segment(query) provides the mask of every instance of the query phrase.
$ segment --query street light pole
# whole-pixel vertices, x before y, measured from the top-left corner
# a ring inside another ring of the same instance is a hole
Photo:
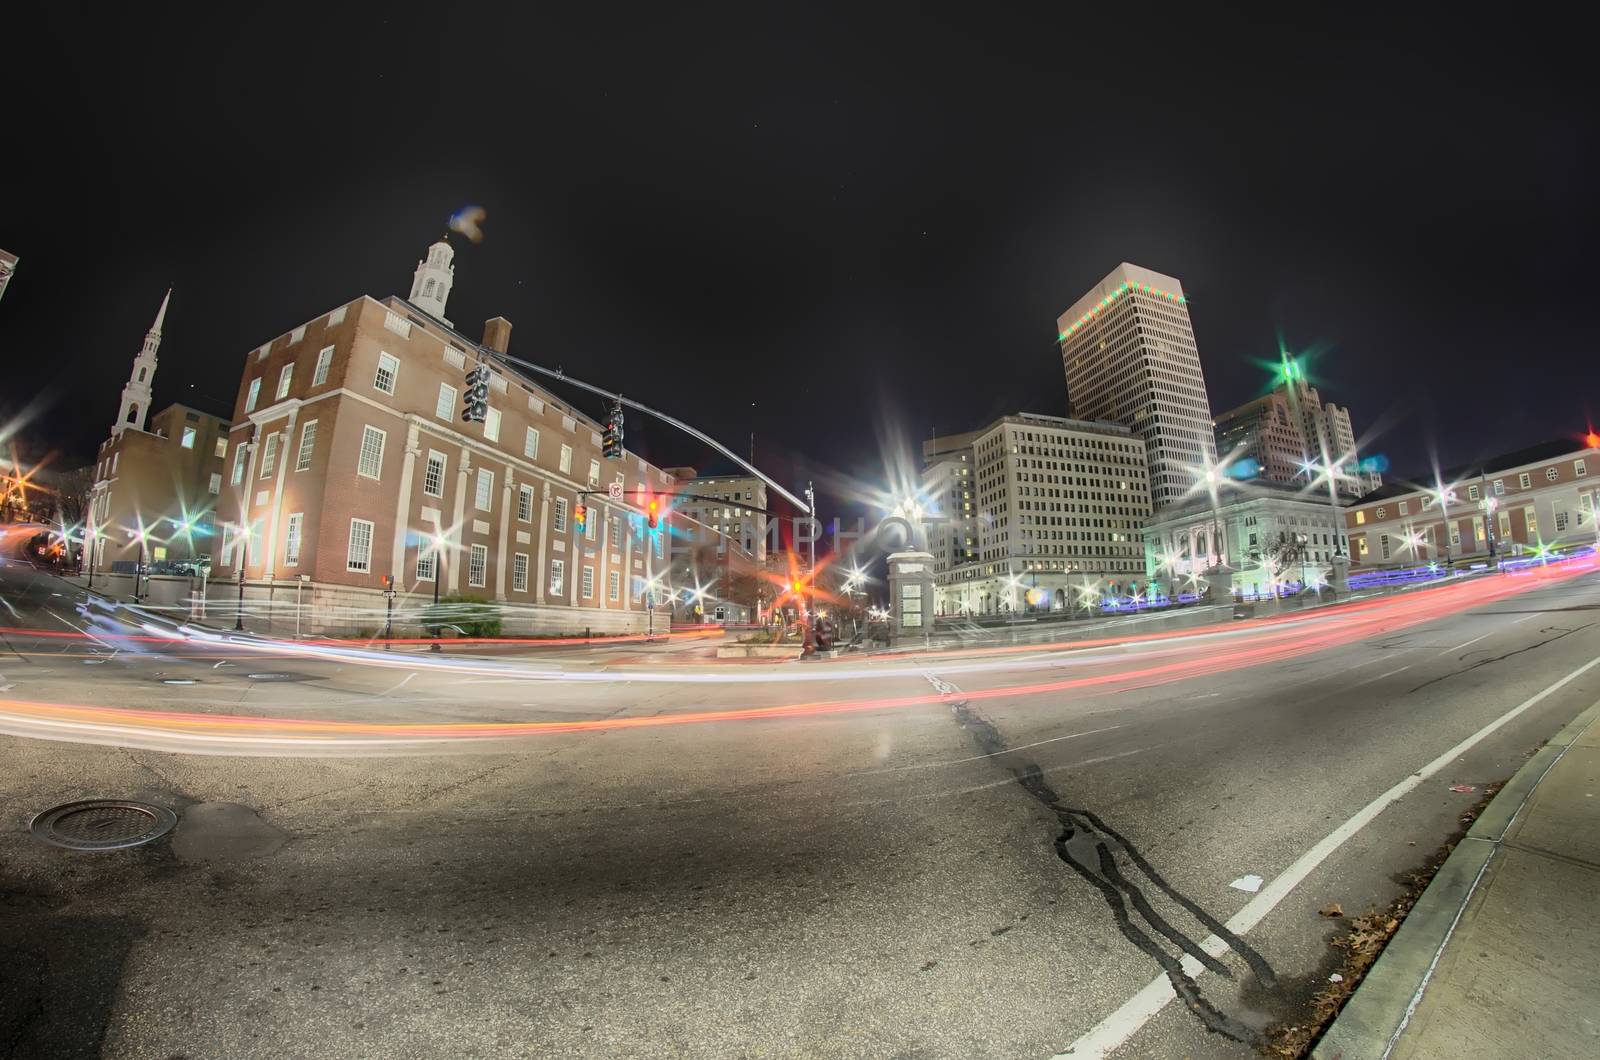
[[[238,602],[235,631],[244,631],[243,619],[244,597],[244,592],[246,577],[246,570],[242,565],[237,569],[238,593]]]

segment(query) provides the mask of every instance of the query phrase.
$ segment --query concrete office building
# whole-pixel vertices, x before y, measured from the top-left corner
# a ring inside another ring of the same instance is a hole
[[[944,498],[928,493],[934,520],[951,515],[951,525],[972,526],[972,546],[963,530],[935,571],[935,608],[941,614],[996,613],[1026,609],[1067,609],[1080,591],[1120,592],[1139,582],[1144,570],[1143,528],[1151,513],[1146,451],[1140,437],[1123,425],[1021,413],[1001,418],[980,431],[923,442],[923,452],[932,469],[954,462],[971,466],[971,474],[954,477],[971,481],[971,523],[937,506]],[[949,482],[948,469],[932,476]]]
[[[614,461],[602,457],[601,425],[534,383],[505,359],[512,325],[499,316],[486,322],[481,346],[445,323],[444,312],[453,281],[453,249],[441,239],[418,265],[409,298],[364,296],[329,311],[246,354],[228,450],[223,512],[227,520],[212,600],[225,605],[237,589],[224,583],[243,570],[249,603],[292,596],[273,586],[305,589],[302,631],[376,630],[384,623],[383,579],[395,578],[397,612],[413,616],[404,628],[418,630],[415,616],[435,592],[497,602],[506,633],[644,630],[646,586],[665,565],[663,534],[649,532],[631,503],[640,491],[659,492],[673,480],[631,452]],[[465,375],[480,359],[491,371],[487,418],[482,423],[461,421]],[[590,512],[585,532],[576,531],[575,508],[581,498]],[[622,503],[605,496],[611,481],[625,485]]]
[[[221,491],[228,422],[220,417],[177,403],[152,416],[150,411],[160,343],[170,295],[168,291],[133,363],[110,433],[97,452],[88,508],[91,537],[96,541],[95,566],[109,570],[129,569],[141,559],[159,568],[166,564],[211,565],[216,556],[215,508]]]
[[[1595,516],[1600,507],[1600,439],[1592,435],[1582,443],[1560,439],[1443,472],[1436,483],[1393,482],[1350,507],[1345,518],[1352,544],[1352,571],[1449,561],[1480,561],[1524,553],[1531,549],[1595,543],[1600,539]]]
[[[1177,279],[1124,262],[1063,313],[1057,321],[1071,416],[1087,420],[1115,422],[1131,428],[1142,441],[1147,454],[1150,495],[1156,510],[1179,501],[1191,491],[1199,469],[1216,461],[1215,442],[1206,385],[1182,287]]]
[[[1380,474],[1360,470],[1360,458],[1348,409],[1322,400],[1319,392],[1296,373],[1266,395],[1218,415],[1214,421],[1218,454],[1236,463],[1252,462],[1259,469],[1256,477],[1271,483],[1308,485],[1316,474],[1308,475],[1306,465],[1313,462],[1320,468],[1326,459],[1339,465],[1335,489],[1340,496],[1355,498],[1377,489],[1383,484]]]
[[[670,506],[670,563],[667,577],[673,591],[673,615],[683,621],[753,622],[760,618],[757,591],[768,554],[767,484],[755,476],[699,476],[692,466],[665,469],[675,481]]]

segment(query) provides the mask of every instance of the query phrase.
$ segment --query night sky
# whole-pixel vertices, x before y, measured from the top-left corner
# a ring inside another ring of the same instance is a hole
[[[246,351],[358,295],[407,294],[415,264],[458,206],[486,207],[485,243],[458,245],[450,317],[472,338],[497,313],[513,320],[512,352],[665,407],[744,451],[754,429],[758,459],[787,476],[882,478],[879,440],[974,428],[1007,411],[1065,412],[1054,317],[1123,259],[1180,277],[1186,289],[1215,412],[1262,393],[1278,342],[1318,352],[1310,371],[1400,471],[1460,462],[1582,430],[1597,408],[1596,137],[1588,42],[1542,16],[1484,25],[1350,17],[1323,25],[1234,20],[1198,5],[1174,16],[1136,5],[1053,5],[1031,15],[966,4],[946,15],[877,5],[643,9],[592,5],[585,16],[547,4],[498,24],[445,3],[360,17],[326,7],[179,16],[153,6],[56,4],[37,28],[13,25],[0,192],[0,245],[23,259],[0,305],[4,413],[43,392],[48,408],[24,433],[86,461],[112,421],[122,381],[167,285],[174,285],[155,397],[229,411]],[[628,444],[660,463],[710,463],[694,444],[630,415]]]

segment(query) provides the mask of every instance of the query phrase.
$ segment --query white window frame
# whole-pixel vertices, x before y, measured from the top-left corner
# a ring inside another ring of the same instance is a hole
[[[610,547],[613,549],[621,549],[621,533],[622,521],[618,514],[614,512],[608,513],[610,537]]]
[[[258,377],[251,381],[247,392],[247,396],[244,408],[245,413],[254,411],[258,402],[261,384],[261,379]]]
[[[286,525],[284,544],[284,558],[283,562],[286,567],[298,567],[299,563],[303,524],[303,513],[296,512],[289,515]]]
[[[518,552],[513,555],[512,586],[513,591],[524,592],[528,591],[529,561],[529,554]]]
[[[281,369],[274,400],[279,402],[287,397],[292,384],[293,363],[283,365]]]
[[[1586,477],[1587,473],[1585,459],[1579,458],[1574,461],[1574,473],[1575,477]]]
[[[1495,496],[1500,496],[1504,494],[1505,490],[1503,479],[1497,479],[1493,481],[1493,492]]]
[[[181,431],[180,440],[180,447],[187,449],[194,450],[198,431],[194,427],[184,426]]]
[[[594,517],[597,513],[591,511],[585,523],[585,527],[584,536],[587,541],[594,542],[597,536],[597,527],[598,519]]]
[[[1480,499],[1480,490],[1478,485],[1474,484],[1468,486],[1468,500],[1476,501]]]
[[[570,475],[571,471],[573,450],[570,445],[562,444],[560,451],[560,457],[558,469],[561,473]]]
[[[246,465],[248,448],[246,443],[242,442],[235,449],[235,456],[233,472],[231,480],[233,485],[239,485],[243,482],[246,469]]]
[[[267,434],[263,444],[263,453],[258,478],[268,478],[276,468],[277,453],[279,436],[278,432],[274,431]]]
[[[214,452],[215,457],[219,459],[225,459],[227,452],[227,448],[228,442],[226,437],[219,437],[216,441]]]
[[[568,502],[567,497],[556,497],[554,503],[553,530],[557,533],[564,533],[567,528]]]
[[[436,417],[447,422],[452,422],[455,414],[458,392],[455,387],[447,383],[441,382],[435,412]]]
[[[559,598],[564,595],[564,559],[550,559],[548,592]]]
[[[437,572],[438,552],[435,547],[432,536],[426,533],[421,536],[417,549],[417,556],[414,571],[415,581],[421,581],[432,582],[436,580]]]
[[[358,458],[357,475],[375,480],[381,480],[382,461],[386,442],[386,431],[369,424],[364,424],[360,446],[358,450]],[[370,436],[376,436],[376,453],[374,461],[374,471],[370,474],[363,470],[363,465],[367,448],[367,441]]]
[[[487,440],[498,442],[500,433],[502,419],[501,412],[493,407],[488,407],[483,425],[484,436]]]
[[[222,477],[221,473],[212,472],[209,478],[208,492],[213,495],[219,495],[222,483]]]
[[[481,588],[486,586],[488,550],[486,545],[474,543],[470,545],[468,571],[468,586]]]
[[[319,351],[315,364],[311,386],[315,387],[325,384],[328,378],[331,361],[335,347],[330,345]]]
[[[539,445],[539,432],[536,428],[529,426],[526,430],[523,453],[525,457],[531,460],[537,460]]]
[[[621,572],[615,569],[611,569],[608,573],[608,600],[614,602],[620,601],[620,582]]]
[[[591,459],[589,464],[588,485],[591,490],[600,484],[600,465],[598,461]]]
[[[386,351],[380,351],[373,381],[374,389],[393,397],[396,392],[400,362],[398,358]],[[388,377],[386,387],[384,383],[386,373]]]
[[[474,491],[474,506],[476,510],[485,511],[492,511],[492,506],[495,474],[491,469],[479,468],[476,477]]]
[[[439,451],[430,449],[425,460],[423,486],[423,496],[442,498],[446,473],[448,465],[447,456]],[[437,481],[434,489],[429,489],[429,479],[436,462],[438,469]]]
[[[297,451],[295,467],[296,472],[308,470],[311,466],[314,454],[318,420],[312,419],[306,421],[302,426],[300,441]]]
[[[593,599],[595,586],[595,569],[593,565],[586,564],[582,567],[580,583],[580,595],[582,599]]]
[[[1523,489],[1527,489],[1531,488],[1531,477],[1529,473],[1519,473],[1519,488]]]
[[[356,518],[352,518],[347,539],[347,571],[371,574],[372,556],[375,534],[375,525],[372,521]],[[361,564],[357,564],[356,555],[357,527],[365,527],[366,535],[366,556]]]
[[[534,495],[533,486],[526,484],[519,485],[517,517],[519,521],[526,522],[531,521],[533,511]]]

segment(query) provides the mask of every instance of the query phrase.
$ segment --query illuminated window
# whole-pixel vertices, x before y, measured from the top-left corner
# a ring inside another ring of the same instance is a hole
[[[553,529],[558,533],[565,532],[567,524],[568,500],[564,497],[556,497],[554,504]]]
[[[549,592],[558,597],[563,594],[564,582],[564,561],[560,559],[552,559],[550,563],[549,586]]]
[[[529,485],[524,484],[519,487],[517,516],[520,521],[526,522],[531,520],[534,494],[533,488]]]
[[[1365,512],[1358,510],[1355,514],[1355,523],[1358,525],[1364,524],[1365,520]]]
[[[183,448],[192,450],[195,446],[196,436],[196,429],[187,426],[182,429],[180,444]]]
[[[486,412],[484,423],[484,436],[488,441],[499,441],[501,422],[501,414],[499,410],[489,407]]]
[[[450,423],[454,417],[457,392],[456,388],[446,383],[441,383],[436,404],[436,417]]]
[[[251,381],[247,393],[247,397],[244,409],[247,413],[255,410],[258,401],[261,384],[260,378],[256,378]]]
[[[442,496],[443,477],[446,469],[446,457],[441,452],[429,450],[424,476],[423,489],[425,495],[438,498]]]
[[[282,400],[287,397],[291,386],[293,365],[288,363],[281,370],[276,392],[275,400]]]
[[[310,469],[314,452],[317,430],[317,420],[309,420],[303,426],[296,462],[296,472]]]
[[[314,368],[312,386],[318,386],[327,382],[331,360],[334,350],[334,346],[329,346],[319,352]]]
[[[480,468],[477,475],[474,504],[478,510],[488,511],[491,509],[494,474],[492,470]]]
[[[370,520],[352,519],[349,534],[347,548],[347,570],[355,572],[371,572],[371,553],[374,525]],[[257,535],[253,534],[251,540],[253,544]]]
[[[377,369],[375,374],[373,387],[381,392],[391,395],[395,393],[399,363],[397,358],[386,352],[380,352]]]
[[[279,435],[275,432],[266,435],[263,451],[263,455],[259,477],[266,478],[275,470]]]
[[[297,566],[299,561],[303,513],[294,513],[289,516],[285,534],[285,542],[284,565],[291,567]]]
[[[364,424],[358,459],[358,476],[376,479],[380,478],[382,460],[386,436],[383,430]]]

